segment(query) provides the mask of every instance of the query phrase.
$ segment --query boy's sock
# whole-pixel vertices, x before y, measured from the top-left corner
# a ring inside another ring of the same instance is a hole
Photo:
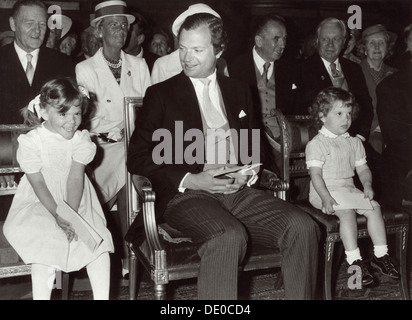
[[[388,246],[386,245],[374,245],[374,255],[378,258],[380,258],[388,254]]]
[[[350,266],[353,262],[357,260],[362,260],[361,254],[360,253],[360,249],[358,248],[355,249],[350,251],[345,251],[346,257],[346,259]]]

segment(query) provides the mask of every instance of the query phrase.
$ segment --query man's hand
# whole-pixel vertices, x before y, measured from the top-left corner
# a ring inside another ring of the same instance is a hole
[[[228,175],[221,178],[216,178],[213,176],[217,174],[223,169],[210,169],[197,174],[191,174],[187,176],[182,187],[194,190],[204,190],[213,193],[221,193],[228,194],[235,193],[246,185],[249,176],[236,173],[230,173],[230,176]]]

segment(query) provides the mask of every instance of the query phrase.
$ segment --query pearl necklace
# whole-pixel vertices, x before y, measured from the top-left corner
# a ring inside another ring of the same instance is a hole
[[[122,63],[122,59],[120,57],[119,60],[116,62],[112,62],[107,59],[106,58],[104,55],[103,50],[101,50],[102,56],[105,61],[108,65],[110,67],[114,69],[117,69],[121,67]]]

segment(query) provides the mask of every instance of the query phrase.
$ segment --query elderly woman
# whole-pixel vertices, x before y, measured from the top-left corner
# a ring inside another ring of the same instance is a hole
[[[376,112],[377,97],[376,96],[376,87],[385,77],[397,71],[397,70],[385,64],[383,61],[391,55],[393,46],[397,37],[395,33],[389,32],[382,24],[378,24],[368,27],[363,31],[359,47],[359,51],[364,58],[360,64],[366,81],[369,93],[371,97],[374,110],[374,114],[371,127],[369,142],[373,149],[380,154],[382,153],[383,143]]]
[[[130,25],[135,20],[134,16],[127,13],[126,3],[122,1],[105,1],[95,6],[95,19],[91,21],[91,26],[95,28],[96,35],[102,39],[103,46],[90,58],[77,64],[76,69],[76,75],[78,83],[84,86],[92,93],[96,95],[96,109],[90,120],[89,129],[96,137],[101,156],[96,155],[94,171],[95,179],[101,193],[102,199],[110,208],[117,199],[118,218],[120,224],[119,233],[123,247],[122,257],[123,277],[128,273],[127,254],[127,247],[123,239],[127,231],[126,195],[125,190],[125,173],[124,142],[122,141],[124,96],[143,97],[147,88],[151,85],[149,70],[144,59],[129,55],[121,50],[125,43]]]

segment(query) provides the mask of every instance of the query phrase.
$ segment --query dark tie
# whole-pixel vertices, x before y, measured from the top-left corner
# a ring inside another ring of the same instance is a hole
[[[204,85],[203,94],[204,117],[207,123],[210,128],[220,128],[225,122],[226,121],[221,115],[213,104],[210,98],[209,91],[209,87],[211,80],[206,78],[207,79],[200,79]]]
[[[266,62],[263,67],[264,68],[262,76],[264,85],[267,86],[268,80],[268,70],[270,66],[270,62]]]
[[[33,80],[34,74],[34,70],[33,66],[31,62],[33,57],[31,54],[27,54],[26,57],[27,57],[27,61],[26,74],[29,84],[31,85]]]

